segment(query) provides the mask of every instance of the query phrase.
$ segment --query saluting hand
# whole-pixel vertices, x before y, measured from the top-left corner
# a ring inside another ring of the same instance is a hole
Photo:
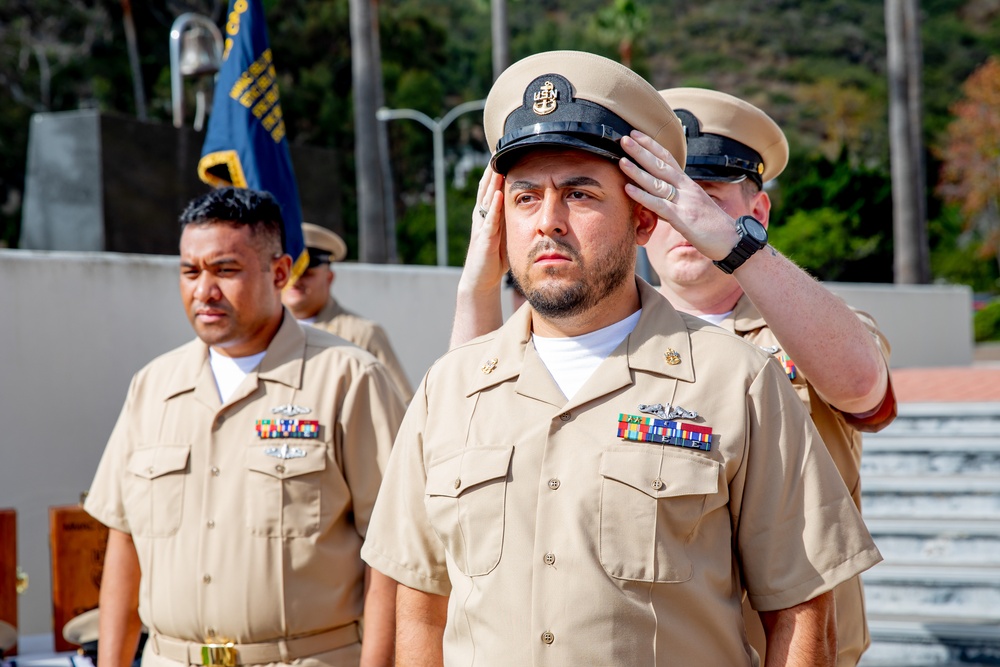
[[[694,181],[684,173],[684,169],[665,148],[643,133],[635,130],[621,140],[622,148],[634,159],[622,158],[619,163],[622,171],[638,185],[626,184],[625,191],[633,200],[656,213],[661,220],[669,224],[702,254],[714,260],[724,259],[739,240],[734,218],[729,215]]]
[[[476,208],[473,212],[469,248],[459,288],[474,292],[496,292],[508,268],[505,250],[505,238],[503,208],[503,176],[495,173],[491,167],[487,167],[479,183]]]

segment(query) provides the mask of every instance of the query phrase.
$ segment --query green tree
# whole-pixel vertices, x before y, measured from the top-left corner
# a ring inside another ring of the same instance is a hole
[[[635,44],[645,31],[649,22],[650,14],[649,10],[633,0],[612,0],[611,4],[601,9],[594,17],[593,25],[600,39],[614,44],[617,50],[618,60],[627,67],[632,68],[633,64],[633,52]]]
[[[843,151],[835,161],[822,156],[794,154],[775,194],[776,207],[772,213],[769,234],[773,245],[820,279],[853,282],[892,282],[892,247],[891,188],[885,168],[871,168],[852,162]]]

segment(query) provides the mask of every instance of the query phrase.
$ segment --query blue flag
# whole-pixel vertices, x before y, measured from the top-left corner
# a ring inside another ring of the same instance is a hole
[[[212,110],[198,168],[200,180],[216,187],[231,185],[270,192],[280,203],[285,230],[285,250],[293,259],[293,279],[304,271],[308,263],[301,226],[301,207],[285,131],[272,53],[269,47],[265,18],[260,0],[231,0],[227,17],[223,63],[217,79]]]

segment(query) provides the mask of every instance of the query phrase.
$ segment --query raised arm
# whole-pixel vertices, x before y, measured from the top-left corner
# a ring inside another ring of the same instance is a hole
[[[469,248],[463,272],[458,285],[455,316],[450,343],[450,349],[502,326],[502,312],[500,300],[502,278],[507,270],[504,242],[503,196],[502,191],[503,177],[494,173],[491,168],[487,168],[479,184],[477,196],[477,208],[473,213]]]
[[[847,305],[794,263],[769,246],[755,254],[732,274],[758,309],[786,352],[824,398],[843,413],[864,414],[879,408],[888,392],[888,368],[875,337]],[[626,189],[632,198],[657,213],[701,253],[712,260],[721,260],[728,255],[738,240],[734,219],[689,177],[666,150],[641,133],[622,139],[622,145],[635,161],[622,160],[622,170],[640,186],[627,185]],[[753,212],[767,224],[767,206]],[[668,202],[665,198],[672,185],[677,192]]]

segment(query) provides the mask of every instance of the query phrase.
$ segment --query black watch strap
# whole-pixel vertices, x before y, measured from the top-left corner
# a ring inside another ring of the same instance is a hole
[[[750,216],[743,216],[737,220],[736,229],[740,236],[739,240],[728,256],[722,260],[712,262],[726,274],[731,274],[751,257],[755,253],[767,244],[766,232],[760,222]],[[747,232],[747,225],[758,225],[763,236],[762,240]]]

